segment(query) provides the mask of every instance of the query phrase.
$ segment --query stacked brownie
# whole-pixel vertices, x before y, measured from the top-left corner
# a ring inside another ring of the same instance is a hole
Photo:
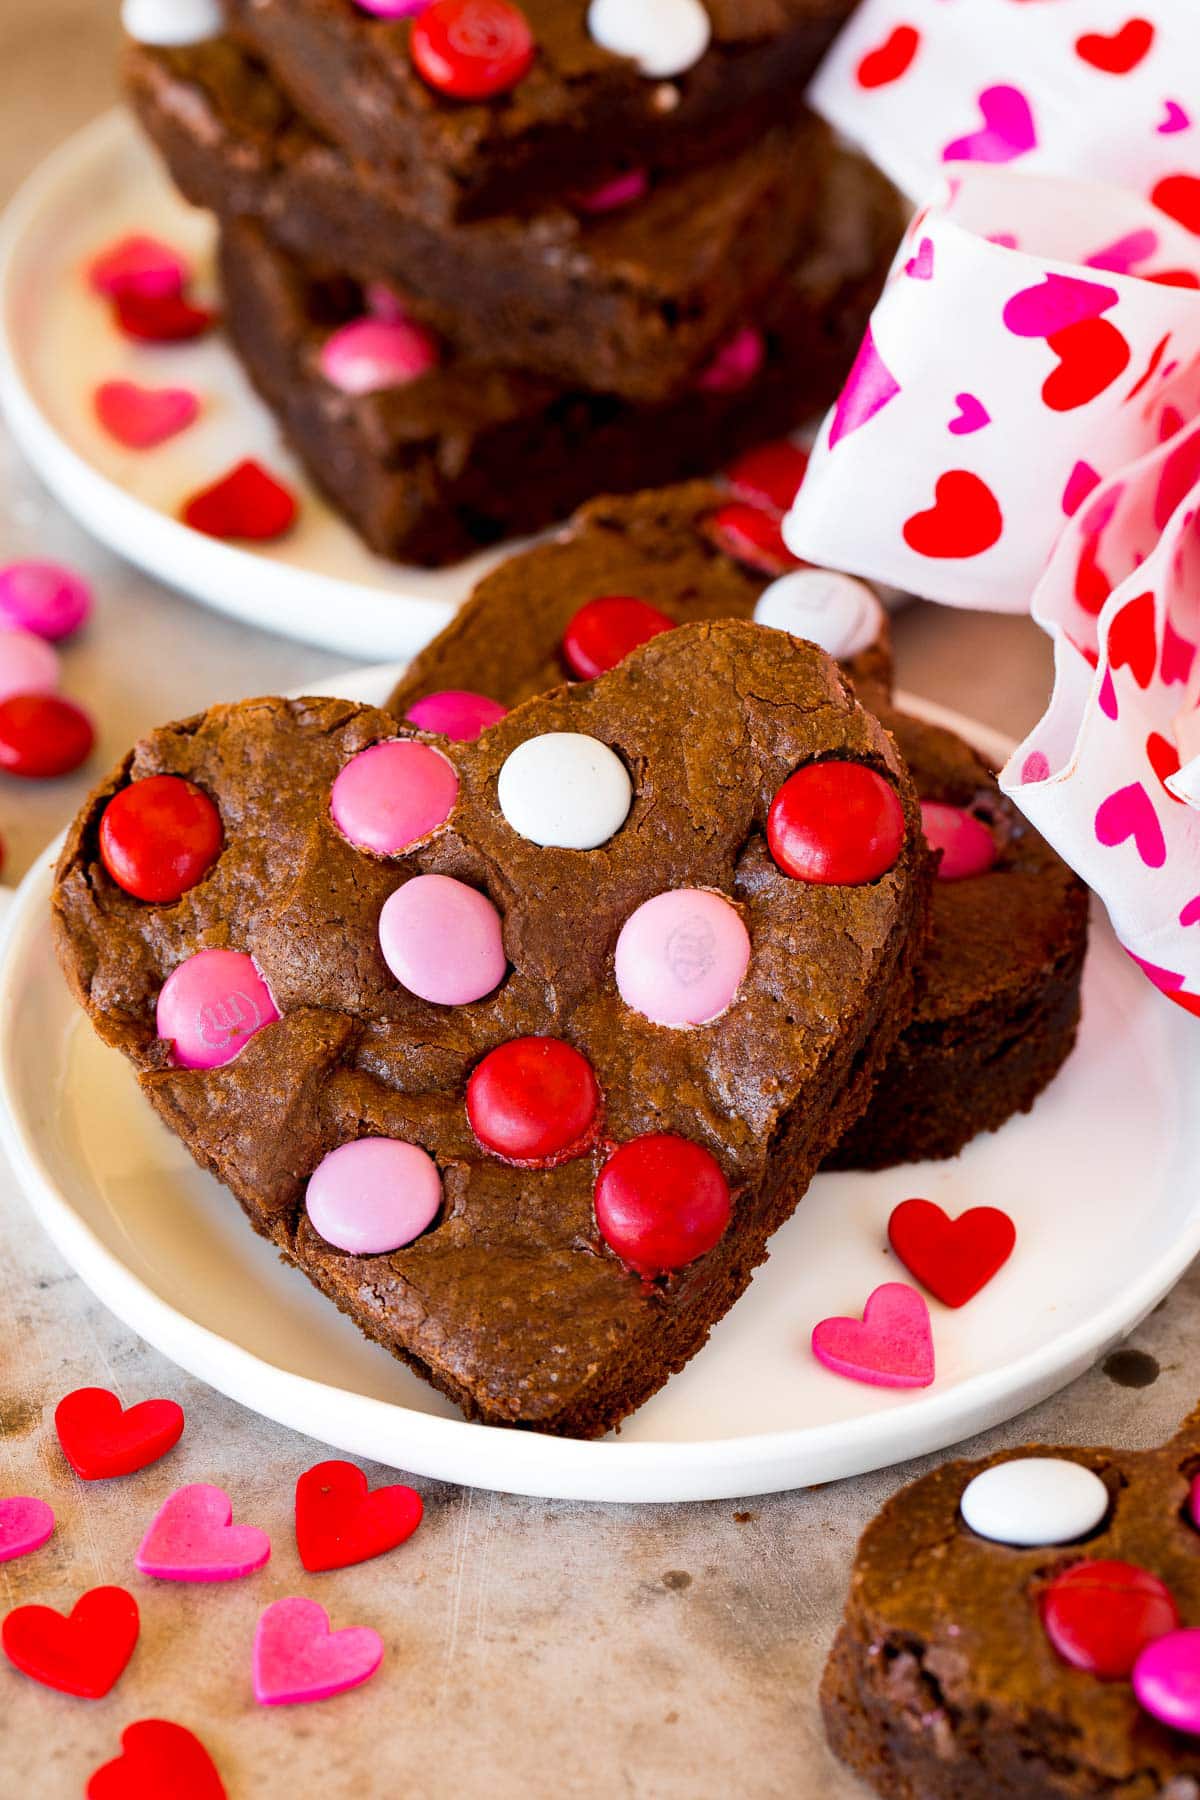
[[[714,469],[746,445],[797,425],[830,402],[849,364],[899,234],[896,197],[868,166],[837,150],[799,101],[807,75],[849,8],[849,0],[717,0],[664,9],[677,25],[649,42],[639,9],[569,0],[438,0],[406,9],[365,0],[225,0],[225,30],[198,42],[130,45],[127,80],[137,111],[186,196],[219,214],[227,329],[247,369],[317,482],[377,551],[434,565],[558,517],[595,492],[627,491]]]

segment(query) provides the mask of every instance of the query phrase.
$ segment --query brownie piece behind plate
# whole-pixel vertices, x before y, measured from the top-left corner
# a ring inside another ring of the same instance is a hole
[[[340,268],[360,281],[390,283],[413,315],[431,325],[472,361],[532,371],[568,384],[654,403],[684,390],[756,307],[773,281],[794,263],[812,229],[813,202],[830,147],[826,130],[805,114],[769,129],[734,157],[668,179],[635,204],[597,217],[557,204],[531,216],[507,215],[475,223],[431,225],[413,205],[408,187],[352,160],[306,125],[267,72],[227,38],[179,50],[130,48],[126,83],[139,115],[187,199],[226,217],[249,216],[264,224],[277,244],[303,259],[327,259],[334,244]]]
[[[487,101],[451,100],[426,85],[409,56],[411,22],[374,18],[348,0],[225,0],[230,28],[271,70],[305,114],[356,160],[382,170],[407,186],[415,205],[433,219],[513,212],[592,187],[631,167],[679,168],[714,159],[758,134],[768,119],[793,116],[808,77],[852,7],[852,0],[706,0],[713,41],[699,62],[672,81],[646,78],[633,61],[604,50],[587,34],[587,0],[521,0],[538,54],[520,83]]]
[[[1143,1453],[1030,1445],[977,1462],[950,1462],[894,1495],[867,1528],[858,1547],[845,1616],[826,1669],[820,1696],[832,1749],[884,1800],[1173,1800],[1196,1800],[1200,1790],[1200,1738],[1165,1726],[1139,1706],[1129,1679],[1102,1679],[1058,1656],[1041,1618],[1054,1579],[1085,1560],[1135,1564],[1168,1585],[1184,1628],[1200,1628],[1200,1541],[1188,1504],[1189,1487],[1200,1468],[1200,1413],[1193,1413],[1178,1435],[1163,1448]],[[1108,1518],[1081,1541],[1019,1548],[975,1535],[958,1510],[967,1483],[983,1471],[1027,1456],[1062,1458],[1096,1473],[1110,1491]],[[1095,1614],[1106,1612],[1102,1582]]]
[[[450,820],[405,854],[383,860],[355,849],[331,822],[330,786],[354,753],[405,732],[389,714],[344,701],[267,699],[223,707],[151,734],[90,798],[68,835],[53,894],[56,943],[67,978],[98,1032],[132,1060],[145,1095],[195,1156],[235,1193],[253,1225],[363,1328],[481,1420],[589,1437],[614,1426],[685,1364],[747,1283],[826,1152],[857,1114],[912,1005],[912,966],[925,932],[929,876],[914,792],[893,744],[821,652],[785,636],[730,622],[686,626],[644,645],[608,676],[528,702],[474,743],[448,746],[460,783]],[[699,1143],[716,1158],[732,1190],[732,1220],[713,1250],[674,1275],[648,1282],[629,1272],[597,1234],[592,1187],[613,1146],[663,1130]],[[707,887],[731,898],[749,929],[752,959],[731,1004],[705,1026],[666,1030],[624,1006],[615,987],[612,950],[625,919],[649,897],[679,887]],[[496,1046],[526,1034],[562,1038],[589,1058],[603,1096],[602,1137],[552,1168],[518,1168],[486,1152],[469,1127],[463,1099],[468,1074]],[[901,797],[907,832],[893,868],[862,885],[820,886],[786,878],[767,851],[763,830],[772,796],[799,765],[834,757],[875,768]],[[500,910],[509,971],[494,995],[466,1006],[433,1006],[400,987],[379,952],[378,919],[385,900],[412,877],[432,871],[482,889]],[[445,1203],[433,1227],[403,1250],[354,1257],[319,1237],[304,1211],[307,1180],[328,1151],[368,1135],[400,1138],[423,1146],[441,1170]],[[143,905],[114,884],[98,856],[98,828],[108,800],[130,782],[164,771],[198,782],[221,811],[226,847],[206,878],[170,906]],[[614,749],[635,791],[627,822],[594,851],[542,848],[513,831],[497,806],[498,773],[518,744],[556,730],[583,733]],[[168,975],[192,953],[214,946],[252,954],[282,1016],[253,1035],[235,1060],[212,1070],[180,1069],[156,1031],[156,999]]]

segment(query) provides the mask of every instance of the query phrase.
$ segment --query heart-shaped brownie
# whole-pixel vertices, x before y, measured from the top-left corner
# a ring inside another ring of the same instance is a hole
[[[843,1624],[825,1672],[821,1700],[831,1746],[876,1792],[893,1800],[993,1800],[1000,1794],[1054,1800],[1120,1795],[1128,1800],[1197,1800],[1200,1779],[1200,1408],[1165,1447],[1147,1452],[1027,1446],[977,1462],[950,1462],[896,1494],[869,1525],[860,1542]]]
[[[929,877],[914,791],[894,745],[821,652],[781,634],[733,622],[687,626],[646,643],[608,676],[529,701],[471,744],[421,738],[381,711],[340,701],[268,699],[224,707],[150,735],[93,796],[69,833],[53,901],[61,963],[99,1033],[133,1060],[146,1096],[195,1156],[234,1191],[253,1224],[361,1326],[481,1419],[587,1436],[609,1429],[685,1363],[740,1292],[827,1151],[857,1115],[912,1006],[912,965],[924,939]]]

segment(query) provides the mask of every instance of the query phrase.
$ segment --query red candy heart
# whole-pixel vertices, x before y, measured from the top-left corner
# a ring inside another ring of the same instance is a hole
[[[932,558],[967,558],[981,554],[997,542],[1003,532],[1003,515],[994,494],[981,478],[967,470],[950,470],[936,481],[934,507],[909,517],[903,528],[904,539],[916,553]]]
[[[207,332],[216,316],[210,309],[193,305],[180,293],[150,294],[126,290],[115,297],[114,309],[117,326],[129,337],[143,342],[177,342],[191,340]]]
[[[1042,398],[1049,408],[1056,411],[1069,411],[1089,403],[1115,381],[1128,365],[1131,357],[1129,345],[1119,330],[1104,318],[1090,318],[1077,321],[1046,337],[1047,346],[1061,359],[1058,366],[1043,383]]]
[[[674,628],[676,622],[647,602],[631,596],[602,596],[587,602],[574,614],[565,631],[562,643],[563,656],[571,672],[580,679],[591,680],[617,666],[633,649],[657,635]]]
[[[675,1134],[659,1133],[643,1135],[620,1146],[603,1167],[594,1189],[595,1214],[602,1237],[625,1264],[648,1279],[684,1267],[710,1251],[725,1233],[731,1214],[731,1193],[721,1168],[708,1150]]]
[[[859,763],[830,760],[807,765],[790,777],[776,793],[768,814],[768,845],[775,862],[786,875],[807,882],[826,885],[855,885],[875,880],[895,864],[906,833],[903,810],[895,791],[877,772]]]
[[[721,507],[702,522],[701,528],[706,537],[728,556],[759,572],[773,576],[782,574],[801,565],[784,542],[779,516],[759,506],[738,501]]]
[[[781,440],[747,451],[726,472],[727,480],[743,499],[784,513],[791,507],[802,485],[809,462],[809,453],[788,440]]]
[[[1108,660],[1113,670],[1127,665],[1139,687],[1146,690],[1154,674],[1157,660],[1157,642],[1155,632],[1155,603],[1153,591],[1147,591],[1126,603],[1111,622],[1107,638]]]
[[[222,852],[224,837],[219,812],[207,795],[194,784],[178,776],[158,775],[131,783],[116,794],[102,814],[99,833],[100,856],[109,875],[124,891],[146,902],[162,904],[175,901],[202,880]]]
[[[93,397],[97,418],[109,435],[126,447],[137,449],[153,448],[186,429],[198,417],[200,400],[191,390],[174,388],[150,389],[130,381],[111,381],[99,385]]]
[[[856,80],[861,87],[869,90],[890,84],[904,74],[912,64],[920,44],[920,33],[913,26],[902,24],[895,27],[883,43],[863,56],[856,69]]]
[[[1002,1210],[987,1206],[972,1208],[952,1220],[938,1204],[916,1197],[897,1205],[888,1221],[888,1236],[892,1249],[912,1275],[949,1308],[962,1307],[990,1281],[1011,1255],[1017,1236],[1012,1220]]]
[[[519,1167],[548,1168],[584,1153],[594,1140],[599,1121],[601,1095],[591,1065],[581,1053],[561,1040],[543,1036],[527,1036],[504,1043],[486,1055],[468,1079],[466,1102],[469,1121],[481,1145]]]
[[[184,1412],[175,1401],[164,1399],[145,1400],[124,1411],[117,1396],[108,1390],[91,1387],[73,1391],[60,1401],[55,1412],[55,1426],[63,1452],[76,1473],[84,1480],[106,1479],[132,1473],[160,1459],[177,1443],[184,1429]]]
[[[1081,35],[1076,41],[1075,48],[1079,58],[1098,70],[1117,75],[1127,74],[1143,60],[1151,48],[1155,34],[1154,26],[1146,19],[1132,18],[1110,36],[1098,32]]]
[[[1121,1561],[1096,1559],[1078,1563],[1056,1576],[1042,1592],[1040,1607],[1043,1626],[1056,1653],[1071,1666],[1106,1681],[1127,1680],[1141,1651],[1150,1643],[1179,1627],[1179,1615],[1169,1589],[1160,1579],[1140,1566]]]
[[[134,234],[121,239],[97,256],[88,269],[89,282],[94,291],[109,298],[130,294],[145,298],[162,298],[180,295],[190,280],[190,269],[180,254],[160,241],[143,234]]]
[[[29,779],[50,779],[70,773],[87,759],[94,745],[94,730],[86,714],[72,703],[53,694],[19,694],[0,701],[0,770]]]
[[[0,1630],[0,1642],[9,1660],[24,1673],[44,1685],[85,1698],[101,1698],[114,1686],[132,1655],[139,1633],[139,1613],[133,1596],[120,1587],[102,1585],[83,1594],[67,1617],[44,1605],[23,1605],[7,1615]]]
[[[352,1463],[331,1459],[308,1470],[297,1481],[295,1499],[295,1527],[299,1556],[306,1571],[317,1572],[350,1566],[374,1558],[402,1544],[415,1532],[424,1514],[421,1496],[405,1485],[393,1485],[370,1492],[366,1476]]]
[[[96,1770],[88,1781],[85,1800],[168,1800],[226,1800],[226,1790],[206,1749],[194,1734],[182,1726],[157,1718],[133,1722],[121,1735],[122,1754]]]
[[[214,538],[267,542],[282,537],[295,522],[298,506],[292,494],[254,460],[248,458],[210,487],[192,496],[184,505],[181,516],[187,525]]]
[[[508,0],[435,0],[412,23],[409,53],[421,77],[435,90],[456,99],[475,100],[491,97],[514,87],[524,76],[533,62],[536,44],[524,14]]]

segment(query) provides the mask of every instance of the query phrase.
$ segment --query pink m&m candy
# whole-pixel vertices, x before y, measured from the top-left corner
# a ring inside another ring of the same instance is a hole
[[[344,325],[325,341],[320,353],[320,370],[328,381],[346,395],[361,396],[408,385],[436,367],[441,357],[436,339],[420,325],[406,318],[366,317]]]
[[[1179,1732],[1200,1736],[1200,1627],[1169,1632],[1146,1647],[1139,1656],[1132,1673],[1132,1685],[1138,1701],[1145,1710],[1162,1723]]]
[[[956,880],[981,875],[994,866],[997,854],[995,840],[985,825],[967,809],[939,802],[922,801],[921,808],[923,834],[931,848],[943,852],[936,875],[942,880]]]
[[[415,877],[391,895],[382,908],[379,923],[380,946],[388,967],[404,987],[421,998],[437,1004],[459,1005],[480,999],[500,984],[507,966],[499,911],[485,895],[461,881],[435,873]]]
[[[331,812],[335,823],[352,845],[385,856],[398,854],[445,822],[454,807],[458,790],[458,775],[444,754],[429,746],[409,740],[391,740],[358,753],[342,768],[331,789]]]
[[[72,633],[87,619],[92,607],[91,590],[82,578],[64,565],[31,560],[12,563],[0,570],[0,625],[22,629],[42,638],[56,640]]]
[[[405,718],[419,729],[441,735],[453,741],[473,741],[486,729],[507,715],[508,708],[486,696],[467,690],[443,690],[422,697],[411,706]]]
[[[708,366],[699,376],[697,385],[703,391],[721,394],[736,392],[750,383],[760,371],[765,360],[766,348],[762,334],[756,327],[746,326],[738,330],[721,348]]]
[[[433,1223],[442,1203],[442,1182],[436,1165],[422,1148],[401,1140],[377,1137],[361,1139],[338,1147],[321,1161],[308,1183],[306,1208],[310,1221],[325,1241],[354,1255],[385,1254],[412,1242]]]
[[[193,955],[174,969],[158,995],[156,1025],[158,1037],[173,1043],[176,1064],[184,1068],[205,1069],[221,1066],[233,1060],[257,1032],[281,1017],[267,986],[249,954],[211,948]]]
[[[642,168],[634,168],[613,177],[588,190],[576,194],[574,203],[578,211],[590,215],[599,215],[630,206],[642,199],[649,190],[650,182],[648,172]]]
[[[54,693],[59,685],[59,655],[46,640],[22,629],[0,630],[0,701],[19,694]]]
[[[659,894],[637,908],[622,928],[615,951],[615,972],[618,989],[625,1003],[657,1024],[676,1026],[698,1025],[715,1018],[729,1006],[745,973],[750,957],[750,939],[738,911],[721,895],[699,889],[681,889]]]

